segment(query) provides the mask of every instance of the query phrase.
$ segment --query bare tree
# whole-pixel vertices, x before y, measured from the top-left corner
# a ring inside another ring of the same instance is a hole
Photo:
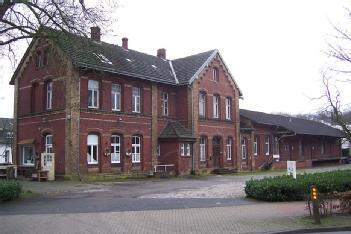
[[[98,4],[91,7],[86,4],[84,0],[0,0],[0,51],[2,55],[11,55],[15,57],[13,49],[15,42],[23,40],[30,40],[33,38],[44,36],[39,29],[44,26],[62,30],[62,31],[80,35],[87,36],[88,30],[91,26],[98,26],[104,29],[113,21],[110,12],[118,5],[112,0],[104,0],[96,1]]]
[[[329,50],[327,52],[328,57],[332,60],[332,65],[329,65],[327,72],[322,72],[322,80],[324,88],[324,95],[322,96],[328,104],[323,108],[327,115],[331,117],[331,122],[339,126],[344,133],[348,141],[351,142],[351,123],[348,117],[343,114],[350,112],[350,102],[342,98],[342,92],[340,88],[346,89],[344,88],[351,85],[351,81],[350,77],[351,73],[351,32],[345,28],[345,30],[337,26],[333,26],[335,34],[334,34],[332,42],[328,43]],[[347,16],[348,20],[351,20],[351,13],[350,9],[346,9]]]

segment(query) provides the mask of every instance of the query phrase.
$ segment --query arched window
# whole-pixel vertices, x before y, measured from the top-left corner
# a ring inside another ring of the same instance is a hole
[[[200,139],[200,161],[206,161],[206,137],[202,136]]]
[[[141,161],[141,138],[138,136],[132,136],[132,163],[140,163]]]
[[[212,73],[212,77],[213,81],[218,82],[219,80],[218,68],[213,68]]]
[[[36,67],[39,68],[43,66],[43,57],[41,51],[37,51],[36,54]]]
[[[199,95],[199,116],[201,117],[205,117],[206,115],[206,93],[204,92],[200,92]]]
[[[229,136],[226,140],[226,148],[227,160],[232,160],[232,138],[230,137]]]
[[[121,147],[121,143],[120,136],[118,135],[112,135],[111,138],[111,163],[119,163],[121,162],[120,157]]]
[[[98,164],[98,136],[94,134],[89,134],[87,138],[87,160],[88,164]]]

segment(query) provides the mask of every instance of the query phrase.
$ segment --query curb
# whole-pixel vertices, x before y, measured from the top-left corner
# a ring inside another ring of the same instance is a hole
[[[287,234],[304,233],[314,233],[319,232],[317,233],[325,232],[329,232],[346,231],[351,231],[351,226],[348,226],[344,227],[338,227],[320,228],[303,229],[291,230],[293,231],[275,232],[272,233],[279,234]]]

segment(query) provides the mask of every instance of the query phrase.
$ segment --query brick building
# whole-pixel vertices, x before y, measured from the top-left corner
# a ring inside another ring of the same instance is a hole
[[[25,173],[34,169],[36,156],[43,152],[55,154],[55,165],[56,175],[96,172],[148,172],[153,170],[155,165],[175,165],[171,168],[178,174],[184,174],[194,170],[210,170],[221,167],[236,168],[242,163],[235,158],[239,151],[239,99],[242,93],[218,51],[214,50],[174,60],[166,60],[166,49],[159,49],[156,56],[149,55],[132,50],[128,46],[128,38],[123,38],[121,47],[100,41],[100,28],[92,27],[92,38],[88,39],[50,29],[44,29],[49,38],[33,40],[12,77],[10,84],[15,85],[15,107],[14,116],[15,146],[12,153],[21,173]]]
[[[241,149],[241,155],[242,163],[240,167],[243,169],[253,170],[267,166],[272,166],[275,168],[286,168],[286,161],[289,160],[297,161],[297,167],[309,167],[323,163],[340,162],[342,158],[341,145],[341,140],[344,136],[342,132],[337,129],[315,121],[279,115],[268,114],[260,112],[246,110],[240,109],[241,133],[240,141]]]

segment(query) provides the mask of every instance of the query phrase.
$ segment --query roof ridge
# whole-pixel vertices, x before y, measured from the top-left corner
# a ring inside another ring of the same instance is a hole
[[[207,51],[201,52],[194,54],[179,58],[171,60],[174,61],[175,61],[188,58],[190,57],[199,55],[215,51],[218,49],[211,49],[213,50],[209,50]]]

